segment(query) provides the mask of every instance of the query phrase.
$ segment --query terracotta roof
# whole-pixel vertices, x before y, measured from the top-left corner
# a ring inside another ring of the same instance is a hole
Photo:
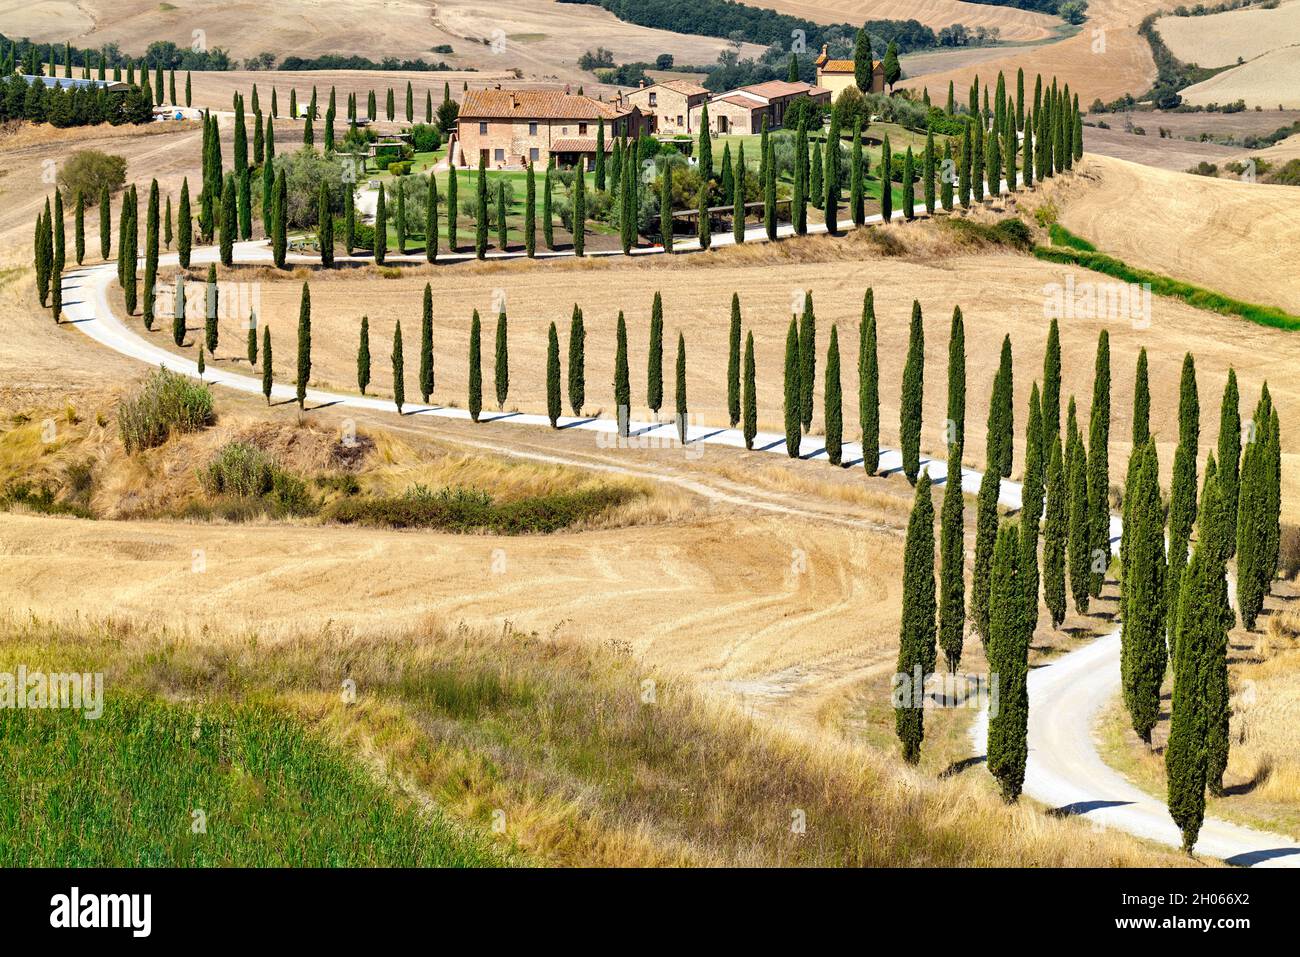
[[[780,80],[772,80],[765,82],[746,86],[731,92],[747,93],[767,99],[773,99],[800,94],[815,95],[824,91],[817,87],[803,82],[791,82]]]
[[[767,102],[749,97],[737,95],[723,95],[715,99],[714,102],[720,102],[734,105],[753,110],[766,108]]]
[[[560,91],[487,89],[467,91],[459,113],[460,118],[482,119],[486,118],[531,120],[542,119],[596,120],[602,117],[609,119],[624,115],[629,111],[584,95],[568,94]]]
[[[816,64],[823,73],[845,73],[850,74],[855,73],[856,68],[854,60],[832,59]],[[881,61],[873,61],[873,71],[881,67]]]
[[[670,80],[662,81],[654,85],[661,86],[689,96],[705,94],[709,92],[706,88],[692,81],[683,79]]]
[[[592,138],[561,138],[553,142],[550,148],[551,153],[565,153],[569,152],[586,153],[596,153],[596,140]],[[613,146],[612,138],[605,141],[604,152],[612,154]]]

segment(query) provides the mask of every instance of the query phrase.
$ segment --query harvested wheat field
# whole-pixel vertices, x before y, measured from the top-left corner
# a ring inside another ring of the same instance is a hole
[[[1203,16],[1169,16],[1158,19],[1155,25],[1165,43],[1176,57],[1185,62],[1208,68],[1236,63],[1239,59],[1250,60],[1277,49],[1300,45],[1300,0],[1287,0],[1274,8],[1252,7]]]
[[[965,102],[965,95],[976,75],[992,89],[998,72],[1003,71],[1013,87],[1017,69],[1022,67],[1028,79],[1028,94],[1032,94],[1033,76],[1040,73],[1049,82],[1053,75],[1062,83],[1068,83],[1084,108],[1096,99],[1109,102],[1127,93],[1138,95],[1149,89],[1157,74],[1148,43],[1136,33],[1143,16],[1163,6],[1156,0],[1093,0],[1089,5],[1088,18],[1080,31],[1058,42],[1007,50],[1005,56],[980,63],[904,79],[900,86],[917,90],[928,86],[932,100],[943,101],[949,81],[953,82],[959,102]]]
[[[915,20],[935,30],[955,24],[962,24],[972,31],[979,27],[996,28],[1002,41],[1032,41],[1048,38],[1061,23],[1057,17],[1012,7],[950,0],[829,0],[819,3],[812,0],[757,0],[751,5],[775,10],[781,13],[825,24],[849,23],[858,25],[865,20]],[[884,51],[876,51],[877,59]]]
[[[1084,126],[1084,148],[1090,154],[1111,157],[1144,166],[1173,171],[1183,172],[1203,161],[1219,164],[1244,159],[1251,154],[1242,148],[1209,142],[1190,141],[1159,136],[1153,124],[1144,134],[1130,133],[1118,128],[1100,129],[1094,126]],[[1159,122],[1140,117],[1135,118],[1138,124]]]
[[[1272,51],[1185,89],[1181,93],[1183,100],[1193,105],[1232,103],[1242,99],[1249,108],[1258,106],[1264,109],[1296,109],[1300,107],[1300,48],[1290,47]]]
[[[653,61],[659,53],[673,52],[682,63],[710,63],[729,44],[723,39],[682,35],[625,23],[599,7],[556,3],[552,0],[517,0],[489,7],[464,0],[399,0],[354,0],[346,4],[324,4],[310,0],[289,0],[272,4],[241,0],[218,4],[181,0],[161,5],[150,0],[55,0],[35,5],[4,0],[0,4],[0,20],[7,36],[28,36],[39,42],[71,42],[92,48],[114,41],[128,54],[141,56],[149,43],[165,39],[189,49],[198,30],[207,48],[220,47],[238,62],[268,51],[279,56],[357,55],[377,61],[387,58],[417,59],[496,72],[521,71],[525,76],[580,82],[593,78],[576,67],[577,58],[588,49],[601,45],[613,50],[618,62]],[[450,45],[455,53],[434,53],[435,46]],[[745,45],[746,54],[753,55],[762,48]]]

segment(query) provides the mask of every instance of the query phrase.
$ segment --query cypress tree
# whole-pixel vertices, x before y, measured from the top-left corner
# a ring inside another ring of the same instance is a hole
[[[1148,746],[1160,712],[1160,690],[1166,668],[1166,607],[1165,580],[1166,566],[1163,506],[1160,496],[1157,456],[1154,442],[1149,439],[1134,453],[1139,463],[1134,484],[1125,508],[1121,670],[1124,701],[1134,730]]]
[[[396,323],[391,354],[394,400],[397,411],[401,414],[404,403],[404,356],[400,320]]]
[[[111,250],[111,203],[109,190],[107,186],[102,186],[99,201],[100,213],[100,225],[99,229],[100,241],[101,259],[108,260]],[[185,240],[184,255],[182,265],[188,265],[188,235]],[[183,186],[183,199],[188,199],[187,181]],[[188,203],[186,203],[186,220],[188,223]]]
[[[811,169],[809,183],[809,199],[813,206],[825,210],[825,188],[823,180],[823,170],[822,153],[814,143],[812,147]]]
[[[662,405],[663,391],[662,359],[663,355],[663,315],[661,294],[656,290],[652,306],[649,335],[649,347],[647,365],[647,406],[657,415]]]
[[[863,157],[860,117],[855,117],[853,127],[853,142],[851,150],[850,167],[850,208],[852,221],[855,227],[862,227],[865,222],[865,203],[863,171],[862,173]]]
[[[1132,434],[1132,443],[1135,450],[1145,444],[1150,435],[1149,409],[1150,401],[1147,350],[1143,347],[1140,351],[1136,366],[1135,377]]]
[[[205,353],[204,344],[200,342],[199,352],[197,362],[197,371],[200,382],[202,382],[205,370]]]
[[[481,260],[485,258],[488,241],[489,229],[489,218],[486,169],[484,157],[480,155],[476,185],[476,241],[475,245],[476,257]]]
[[[976,536],[970,607],[972,624],[975,630],[987,644],[989,633],[990,598],[991,576],[999,524],[998,513],[998,501],[1000,490],[1000,480],[996,470],[987,462],[978,491],[976,513]]]
[[[940,522],[941,526],[939,548],[941,567],[940,571],[938,640],[950,673],[955,674],[961,660],[964,642],[965,607],[964,550],[964,508],[960,449],[958,445],[950,443],[948,447],[948,462]]]
[[[273,257],[275,265],[281,269],[285,269],[287,264],[286,256],[287,250],[287,183],[284,169],[280,169],[276,176],[275,195],[273,207],[273,215],[274,219],[272,237]]]
[[[179,272],[176,277],[176,284],[173,314],[173,342],[178,347],[183,346],[186,329],[185,296],[184,285],[184,272]]]
[[[1044,601],[1049,611],[1053,628],[1059,628],[1066,615],[1066,552],[1068,536],[1068,491],[1060,436],[1043,432],[1044,438],[1050,438],[1052,444],[1047,464],[1042,584]]]
[[[438,194],[436,176],[431,172],[428,178],[428,188],[426,200],[426,220],[424,232],[426,261],[430,263],[436,262],[438,254],[439,240],[437,223],[439,199]],[[529,189],[531,193],[532,186],[530,165]]]
[[[825,443],[830,463],[836,466],[842,465],[842,396],[840,374],[840,359],[838,339],[836,327],[832,325],[828,348],[825,372],[824,397]]]
[[[405,114],[408,123],[413,122],[414,116],[413,89],[410,81],[408,80],[406,88],[405,105]]]
[[[734,196],[734,178],[730,147],[730,143],[725,143],[723,152],[719,186],[723,198]]]
[[[552,321],[549,326],[546,374],[547,390],[547,407],[548,417],[552,428],[556,428],[558,419],[561,414],[560,369],[559,348],[556,324]]]
[[[573,226],[573,248],[575,256],[583,257],[585,249],[586,205],[585,175],[583,165],[579,162],[573,190],[572,218]]]
[[[756,374],[754,356],[753,336],[751,331],[747,333],[744,360],[743,425],[743,431],[746,448],[752,451],[754,439],[757,433],[756,384]]]
[[[923,737],[924,677],[933,671],[936,663],[936,606],[934,518],[929,472],[917,480],[914,503],[905,539],[901,631],[895,682],[902,680],[909,691],[906,700],[895,704],[896,732],[901,742],[904,760],[910,764],[918,764]]]
[[[311,305],[308,284],[303,282],[298,329],[297,384],[296,396],[300,409],[304,407],[307,388],[311,371]]]
[[[457,198],[458,194],[458,173],[454,167],[449,170],[447,189],[447,237],[449,251],[453,253],[458,252],[458,228],[459,214]],[[549,170],[548,172],[548,198],[549,196]]]
[[[1238,481],[1238,507],[1236,523],[1237,602],[1243,625],[1249,630],[1253,630],[1271,584],[1273,569],[1269,566],[1270,552],[1268,540],[1270,527],[1272,402],[1265,390],[1257,404],[1247,436]]]
[[[659,202],[661,242],[665,252],[671,253],[673,245],[672,189],[672,165],[666,162],[662,166],[660,177],[660,193]]]
[[[585,400],[585,328],[581,311],[575,303],[571,322],[569,339],[568,358],[569,362],[567,388],[571,411],[573,415],[580,417]]]
[[[1069,513],[1069,538],[1068,553],[1070,586],[1076,610],[1081,614],[1087,614],[1091,589],[1091,547],[1093,540],[1087,489],[1086,466],[1087,455],[1082,439],[1074,425],[1074,406],[1072,398],[1069,450],[1067,454],[1070,502]]]
[[[136,275],[138,255],[138,203],[134,185],[130,190],[124,208],[127,214],[126,227],[123,231],[123,238],[119,250],[119,258],[124,257],[123,265],[125,276],[124,299],[128,314],[134,314],[137,303],[137,282]],[[60,270],[55,270],[56,281]]]
[[[619,436],[625,438],[628,434],[630,414],[630,381],[628,359],[626,324],[622,311],[620,311],[617,319],[615,368],[613,385],[619,432]]]
[[[740,348],[741,342],[741,316],[738,294],[733,292],[728,341],[727,390],[728,411],[730,427],[735,428],[741,417],[741,396],[740,392],[741,360]]]
[[[154,316],[159,249],[159,192],[156,179],[151,182],[146,218],[146,256],[145,260],[143,317],[146,329],[152,329]]]
[[[915,191],[914,180],[915,174],[914,159],[910,145],[905,154],[903,172],[903,211],[905,219],[909,221],[915,219]]]
[[[924,363],[924,334],[921,309],[918,301],[914,300],[910,326],[908,353],[904,369],[900,410],[900,433],[902,450],[903,470],[909,481],[915,482],[919,469],[920,442],[922,423]]]
[[[319,192],[318,217],[318,240],[320,248],[320,259],[322,267],[331,268],[334,262],[334,228],[332,202],[327,182],[322,181]]]
[[[1088,465],[1088,489],[1091,517],[1091,530],[1092,573],[1090,591],[1095,598],[1100,596],[1106,568],[1111,556],[1109,537],[1110,520],[1109,501],[1109,460],[1110,398],[1111,381],[1108,332],[1103,329],[1099,336],[1095,367],[1094,390],[1091,411]]]
[[[386,260],[387,236],[387,225],[386,192],[384,184],[380,182],[377,199],[373,241],[373,257],[376,264],[383,265]]]
[[[892,184],[892,153],[888,134],[885,134],[882,147],[880,171],[880,205],[882,222],[889,223],[892,218],[893,207]]]
[[[257,350],[258,346],[257,333],[257,317],[255,312],[250,312],[246,341],[246,354],[251,367],[255,367],[257,362]]]
[[[799,336],[800,358],[800,420],[805,434],[810,430],[813,414],[815,378],[816,372],[816,320],[811,291],[805,292],[803,313],[800,322]]]
[[[235,190],[235,179],[233,175],[225,177],[222,193],[221,209],[222,213],[220,225],[220,258],[223,265],[229,267],[233,265],[233,243],[235,239],[238,226]]]
[[[1229,505],[1224,533],[1226,548],[1225,559],[1235,555],[1241,448],[1241,420],[1239,408],[1240,400],[1235,370],[1230,367],[1222,399],[1217,451],[1217,481],[1222,498]]]
[[[964,434],[966,407],[966,361],[964,341],[964,321],[960,306],[955,306],[953,313],[950,332],[948,370],[947,433],[946,444],[956,445],[958,463],[964,455]]]
[[[708,250],[711,246],[711,227],[708,203],[708,188],[707,183],[702,183],[699,193],[698,222],[698,241],[701,250]]]
[[[863,461],[867,474],[874,475],[879,468],[880,448],[879,372],[877,341],[877,330],[873,290],[869,287],[865,294],[860,330],[858,369],[859,373],[859,412],[862,435]]]
[[[764,223],[766,236],[770,242],[776,239],[778,229],[776,209],[776,178],[774,156],[774,148],[769,139],[764,151],[762,177],[764,181]],[[800,207],[796,205],[796,217],[802,212],[806,218],[806,206]]]
[[[933,132],[932,130],[927,133],[927,139],[923,162],[924,204],[928,214],[933,215],[936,207],[936,189],[935,185],[936,163],[936,156]]]
[[[534,258],[536,247],[536,190],[535,177],[533,165],[529,162],[527,170],[524,223],[523,222],[525,249],[528,258]],[[431,184],[434,178],[430,176]]]
[[[423,293],[422,307],[419,382],[420,391],[423,403],[428,404],[435,385],[434,362],[432,342],[432,297],[431,284],[427,283]]]
[[[252,238],[251,200],[251,187],[250,178],[252,174],[250,169],[246,169],[236,177],[237,216],[239,236],[240,240],[248,240]]]
[[[1190,539],[1197,515],[1196,461],[1199,439],[1199,403],[1193,356],[1188,352],[1184,359],[1180,388],[1179,417],[1179,442],[1175,451],[1168,512],[1169,566],[1168,582],[1170,607],[1174,607],[1181,587],[1181,576],[1187,565]],[[1175,659],[1179,652],[1177,645],[1171,642],[1171,651]],[[1171,639],[1176,633],[1171,628]]]
[[[1235,623],[1235,616],[1228,599],[1226,571],[1227,547],[1227,519],[1232,507],[1219,488],[1215,459],[1211,454],[1207,465],[1198,526],[1198,550],[1204,550],[1211,569],[1212,605],[1205,610],[1208,616],[1219,627],[1207,630],[1207,641],[1199,656],[1204,684],[1204,702],[1206,725],[1206,777],[1210,794],[1224,796],[1223,775],[1227,767],[1230,748],[1230,694],[1228,668],[1228,631]]]
[[[986,165],[985,125],[982,119],[974,124],[971,148],[972,168],[972,177],[971,182],[973,202],[982,204],[984,197],[985,169]]]
[[[365,396],[371,378],[369,332],[368,316],[363,316],[360,328],[359,341],[357,357],[357,380],[360,393]]]
[[[1033,187],[1035,180],[1034,123],[1032,115],[1027,115],[1023,126],[1022,161],[1022,177],[1026,190]]]
[[[745,240],[745,221],[746,217],[745,198],[745,186],[746,172],[743,142],[738,151],[738,160],[734,174],[733,231],[733,241],[737,244],[743,244]]]
[[[495,343],[494,386],[499,411],[503,409],[509,390],[508,320],[506,312],[502,309],[498,314]]]
[[[702,109],[697,157],[697,163],[702,179],[707,182],[712,176],[713,168],[712,151],[707,102]]]
[[[1026,592],[1022,578],[1021,558],[1024,553],[1017,525],[1009,524],[998,530],[990,578],[989,613],[989,631],[986,643],[991,673],[998,675],[998,708],[989,717],[987,760],[989,770],[998,782],[1001,795],[1009,804],[1017,801],[1023,785],[1028,751],[1027,739],[1028,697],[1027,689],[1028,651],[1031,636],[1024,610]]]
[[[1029,404],[1024,479],[1022,487],[1021,531],[1021,574],[1025,592],[1025,608],[1026,626],[1032,634],[1038,623],[1040,578],[1039,571],[1038,546],[1040,523],[1044,509],[1045,481],[1045,466],[1043,460],[1041,417],[1041,402],[1037,381],[1032,386]]]
[[[1005,335],[1002,343],[999,369],[995,377],[990,402],[987,430],[987,457],[991,468],[995,469],[1001,477],[1010,477],[1012,471],[1014,422],[1013,411],[1013,368],[1011,344],[1009,335]]]
[[[798,458],[801,438],[801,420],[802,394],[800,370],[800,341],[795,317],[792,316],[786,340],[784,376],[784,412],[787,454],[791,458]]]
[[[686,350],[683,334],[679,332],[676,360],[676,380],[675,407],[679,441],[684,445],[687,441],[688,427],[688,410],[686,376]]]
[[[471,322],[469,350],[468,397],[468,407],[471,418],[476,424],[479,420],[482,406],[481,334],[481,321],[477,310],[474,310]]]
[[[1001,129],[996,125],[988,132],[985,143],[986,171],[988,182],[988,196],[995,198],[1001,195],[1001,182],[1003,167],[1001,154],[1000,139]]]
[[[973,145],[971,129],[971,123],[963,124],[962,140],[958,166],[959,190],[959,202],[963,209],[969,209],[971,204],[972,178],[972,157]]]
[[[823,173],[825,196],[823,209],[828,233],[832,235],[838,234],[838,211],[841,189],[841,130],[837,116],[833,112],[825,147],[825,161],[823,165]]]
[[[1049,330],[1045,353],[1042,396],[1042,414],[1045,445],[1060,435],[1061,355],[1058,321],[1053,317]]]
[[[219,291],[215,264],[209,264],[206,287],[205,340],[208,353],[214,356],[218,347],[219,333],[218,317],[219,313]]]

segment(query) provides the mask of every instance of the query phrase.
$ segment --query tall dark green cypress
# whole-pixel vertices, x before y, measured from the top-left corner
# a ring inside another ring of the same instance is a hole
[[[744,359],[744,385],[742,401],[743,432],[746,448],[752,450],[757,428],[756,374],[752,331],[747,332]]]
[[[387,243],[387,224],[386,191],[384,184],[380,183],[377,196],[373,243],[373,261],[381,266],[386,262]]]
[[[924,369],[924,333],[920,303],[914,299],[910,324],[908,351],[903,374],[900,408],[900,432],[902,451],[903,471],[909,481],[915,482],[920,466],[920,439],[922,428]]]
[[[551,427],[555,428],[562,411],[561,405],[559,344],[556,326],[553,321],[549,324],[546,374],[547,390],[547,412]]]
[[[481,321],[478,311],[474,310],[471,322],[468,356],[469,365],[467,406],[472,420],[477,423],[482,409],[481,325]]]
[[[734,174],[733,195],[733,240],[735,244],[743,244],[745,240],[745,221],[746,217],[745,198],[745,188],[746,172],[743,142],[738,151],[738,159]]]
[[[904,156],[903,175],[903,211],[905,219],[909,221],[915,219],[915,164],[912,150],[909,145]]]
[[[840,466],[842,461],[842,391],[840,373],[840,354],[836,326],[832,325],[828,348],[825,370],[824,401],[825,444],[829,460],[832,465]]]
[[[575,304],[571,321],[568,349],[568,367],[567,388],[571,411],[573,415],[580,417],[585,400],[585,328],[580,308]]]
[[[476,257],[481,260],[485,258],[488,243],[489,231],[489,216],[487,182],[485,158],[480,154],[476,183],[475,204],[476,239],[475,244]]]
[[[287,186],[285,170],[281,169],[277,174],[276,179],[273,218],[274,217],[272,238],[273,260],[277,268],[285,269],[287,265]]]
[[[665,161],[661,166],[659,205],[661,242],[665,252],[671,253],[673,246],[673,229],[674,225],[672,203],[672,165]]]
[[[800,344],[796,318],[792,315],[786,341],[784,373],[784,415],[787,453],[790,458],[797,458],[802,435],[801,428],[801,401]]]
[[[1075,608],[1081,614],[1087,613],[1091,591],[1091,565],[1092,527],[1087,488],[1087,454],[1082,438],[1075,425],[1075,407],[1073,397],[1070,404],[1070,422],[1067,460],[1069,491],[1069,535],[1068,562],[1070,586]]]
[[[972,626],[987,645],[989,635],[990,595],[992,570],[999,526],[998,503],[1001,482],[996,469],[987,461],[978,491],[976,510],[976,534],[970,605]]]
[[[156,296],[156,287],[159,252],[159,192],[156,178],[151,184],[146,220],[146,256],[145,260],[143,317],[146,329],[152,329]]]
[[[215,264],[210,264],[207,277],[205,302],[206,306],[205,317],[205,334],[204,338],[208,354],[214,356],[217,350],[219,342],[219,327],[218,318],[220,313],[219,300],[219,289]]]
[[[404,385],[405,381],[404,372],[404,354],[400,320],[395,325],[391,356],[394,400],[397,411],[401,414],[405,396]]]
[[[811,292],[806,290],[799,331],[800,371],[800,418],[802,429],[805,434],[810,430],[813,415],[816,368],[816,318]]]
[[[1237,529],[1236,533],[1237,603],[1243,625],[1249,630],[1253,630],[1271,586],[1273,569],[1270,565],[1269,530],[1273,520],[1270,513],[1272,453],[1271,447],[1273,412],[1266,385],[1252,417],[1247,433],[1238,481]]]
[[[101,188],[99,200],[100,214],[100,225],[99,230],[101,259],[105,260],[109,258],[111,250],[111,202],[109,189],[106,185]],[[182,265],[188,266],[188,233],[186,233],[184,251],[185,257],[182,261]],[[183,200],[188,198],[187,179],[183,184]],[[188,203],[186,203],[186,221],[188,224]]]
[[[423,294],[422,307],[420,351],[419,384],[422,401],[427,405],[435,386],[435,374],[433,350],[432,319],[432,292],[430,283],[426,283]]]
[[[1184,358],[1180,387],[1179,414],[1179,442],[1175,451],[1168,512],[1169,564],[1168,584],[1171,607],[1177,599],[1181,586],[1181,576],[1187,565],[1191,535],[1196,521],[1197,507],[1197,458],[1199,442],[1199,402],[1194,359],[1190,352]],[[1171,641],[1171,651],[1175,659],[1179,652],[1177,644]]]
[[[574,256],[582,257],[585,253],[586,209],[586,199],[585,176],[583,164],[579,163],[573,189],[572,214],[573,229],[572,234]]]
[[[1091,535],[1091,575],[1090,594],[1095,597],[1100,597],[1106,569],[1110,562],[1109,453],[1111,374],[1108,332],[1103,329],[1099,336],[1095,365],[1094,384],[1090,422],[1088,468],[1088,488]]]
[[[536,188],[533,164],[529,162],[527,169],[524,221],[523,225],[524,231],[525,250],[528,258],[534,258],[536,247]],[[429,178],[433,183],[433,175]]]
[[[1166,670],[1166,565],[1163,506],[1160,495],[1157,455],[1154,442],[1149,439],[1134,454],[1138,461],[1135,481],[1125,508],[1121,652],[1121,675],[1124,701],[1134,730],[1148,746],[1160,712],[1160,690]]]
[[[618,315],[616,333],[616,353],[613,386],[619,436],[625,438],[629,435],[630,405],[631,397],[628,357],[626,323],[622,310]]]
[[[508,232],[507,209],[505,197],[505,182],[502,178],[497,181],[496,204],[497,234],[497,245],[499,250],[503,252],[508,251]]]
[[[1225,502],[1229,503],[1225,532],[1226,552],[1225,559],[1235,555],[1241,448],[1241,434],[1240,399],[1235,370],[1230,367],[1222,398],[1217,450],[1217,479],[1220,492]]]
[[[926,675],[933,672],[936,662],[936,605],[934,514],[931,492],[931,481],[927,472],[917,480],[914,502],[905,540],[900,643],[895,682],[902,682],[907,695],[895,703],[896,732],[901,742],[904,760],[910,764],[918,764],[924,732],[924,683]]]
[[[333,203],[328,184],[322,180],[320,187],[318,201],[318,243],[320,247],[320,259],[322,267],[329,268],[333,266],[334,260],[334,234]]]
[[[986,443],[987,457],[991,468],[995,469],[1002,478],[1010,477],[1013,463],[1014,418],[1013,411],[1013,366],[1011,340],[1008,333],[1002,342],[999,369],[995,376],[988,415]]]
[[[456,253],[458,249],[458,226],[459,220],[458,195],[458,173],[454,167],[449,170],[447,189],[447,232],[448,248],[451,253]],[[549,207],[549,170],[548,173],[548,200],[547,204]],[[548,235],[548,246],[551,245]]]
[[[364,396],[371,379],[371,365],[370,342],[368,316],[363,316],[360,328],[357,358],[357,380],[360,393]]]
[[[951,322],[949,346],[946,444],[956,446],[957,459],[960,463],[964,453],[964,440],[966,405],[966,363],[963,314],[959,306],[955,306]]]
[[[495,396],[499,410],[503,409],[509,392],[509,362],[508,339],[508,321],[506,312],[504,308],[499,311],[496,326],[494,375]]]
[[[771,241],[777,238],[778,227],[776,207],[776,179],[774,155],[774,146],[769,138],[765,149],[762,174],[764,189],[764,221],[766,237]],[[796,216],[799,214],[796,208]]]
[[[882,146],[880,170],[880,206],[882,222],[887,224],[892,220],[893,207],[892,184],[892,153],[889,136],[885,133]]]
[[[740,386],[741,368],[741,314],[738,294],[733,292],[731,308],[728,343],[727,394],[729,421],[731,428],[735,428],[741,417],[741,390]]]
[[[1044,359],[1042,398],[1042,412],[1045,443],[1050,443],[1053,438],[1060,436],[1061,362],[1061,353],[1059,327],[1058,321],[1054,317],[1050,324]]]
[[[1042,588],[1044,602],[1048,609],[1053,627],[1058,629],[1066,616],[1066,557],[1068,537],[1068,488],[1061,440],[1059,435],[1051,435],[1044,430],[1044,438],[1052,443],[1047,461],[1045,518],[1043,532]]]
[[[923,161],[923,180],[924,204],[928,214],[933,215],[936,207],[936,186],[935,182],[936,168],[936,153],[933,132],[932,130],[927,133],[927,138]]]
[[[233,244],[237,235],[238,225],[235,184],[235,178],[233,174],[225,177],[221,199],[220,244],[220,258],[223,265],[229,267],[233,265]]]
[[[401,180],[394,182],[394,198],[395,202],[394,217],[394,224],[398,250],[399,254],[405,255],[407,243],[407,227],[405,198],[406,192],[402,187]]]
[[[1135,450],[1145,444],[1150,435],[1150,397],[1147,350],[1143,347],[1140,351],[1136,366],[1135,378],[1132,430],[1132,443]]]
[[[302,289],[298,330],[297,375],[297,389],[296,396],[300,409],[304,408],[306,393],[311,371],[311,304],[308,284],[304,281]]]
[[[874,289],[868,288],[865,294],[860,329],[858,368],[859,378],[859,416],[862,435],[863,463],[867,474],[874,475],[879,467],[880,447],[879,368],[877,341],[877,326],[874,311]]]
[[[79,266],[83,263],[85,255],[85,224],[84,220],[85,208],[85,199],[83,191],[77,190],[74,218],[74,244],[76,262]]]
[[[1205,550],[1212,574],[1213,604],[1205,611],[1219,626],[1207,632],[1208,640],[1200,654],[1206,724],[1206,774],[1208,790],[1216,797],[1224,796],[1223,778],[1228,762],[1230,747],[1230,692],[1228,668],[1228,630],[1235,625],[1235,616],[1228,598],[1226,567],[1228,550],[1226,538],[1228,514],[1233,508],[1224,497],[1219,486],[1215,459],[1212,453],[1207,462],[1197,532],[1198,550]]]
[[[426,261],[433,263],[437,260],[439,246],[438,221],[438,212],[439,200],[436,177],[431,171],[428,180],[426,203],[426,220],[424,232]],[[531,166],[529,186],[531,191]],[[351,209],[349,209],[349,220],[351,217]]]
[[[271,335],[269,326],[263,326],[263,334],[261,360],[263,373],[262,378],[262,390],[269,406],[273,384],[273,369]]]
[[[950,673],[955,674],[962,657],[966,616],[964,566],[965,555],[964,540],[964,509],[960,447],[951,442],[948,447],[948,460],[940,522],[940,568],[938,640]]]
[[[1025,611],[1026,591],[1022,578],[1021,558],[1024,553],[1018,527],[1008,523],[998,531],[992,565],[989,602],[989,631],[986,643],[990,671],[998,676],[998,708],[989,717],[987,759],[989,771],[998,782],[1000,793],[1008,803],[1016,802],[1023,786],[1028,753],[1027,728],[1029,700],[1027,690],[1028,658],[1031,631],[1027,626]]]
[[[663,314],[661,294],[656,290],[652,305],[649,333],[649,344],[647,366],[647,405],[657,417],[663,401]]]
[[[554,250],[553,217],[553,159],[549,164],[544,175],[542,221],[543,241],[548,249]],[[453,215],[449,204],[449,217]]]

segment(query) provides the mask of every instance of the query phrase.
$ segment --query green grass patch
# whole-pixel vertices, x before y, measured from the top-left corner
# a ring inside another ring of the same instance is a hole
[[[1194,307],[1240,317],[1264,326],[1292,331],[1300,329],[1300,318],[1280,308],[1247,302],[1170,277],[1132,266],[1116,258],[1098,251],[1087,241],[1057,225],[1052,227],[1051,234],[1054,245],[1034,247],[1034,255],[1041,260],[1086,268],[1128,283],[1149,284],[1155,294],[1181,299]]]
[[[71,710],[30,710],[12,713],[0,726],[0,866],[96,866],[123,867],[210,866],[495,866],[505,861],[481,839],[468,835],[437,812],[423,809],[383,788],[359,765],[274,707],[225,704],[199,706],[114,693],[109,687],[103,715],[92,721]],[[202,813],[205,832],[196,833],[197,811]]]
[[[559,492],[499,502],[482,490],[460,487],[445,487],[435,492],[419,485],[400,496],[356,498],[345,498],[334,503],[325,517],[340,523],[396,528],[428,528],[461,533],[481,531],[507,535],[554,532],[594,518],[631,499],[637,493],[621,488],[601,488],[572,492]]]
[[[974,246],[1001,246],[1028,252],[1033,246],[1032,235],[1023,221],[1014,217],[1005,218],[994,224],[987,224],[968,219],[952,217],[945,217],[938,220],[940,226],[956,236],[964,242]]]
[[[152,373],[138,392],[120,402],[118,407],[119,433],[128,454],[161,445],[172,432],[196,432],[215,422],[212,394],[206,385],[194,382],[187,377],[161,367]]]

